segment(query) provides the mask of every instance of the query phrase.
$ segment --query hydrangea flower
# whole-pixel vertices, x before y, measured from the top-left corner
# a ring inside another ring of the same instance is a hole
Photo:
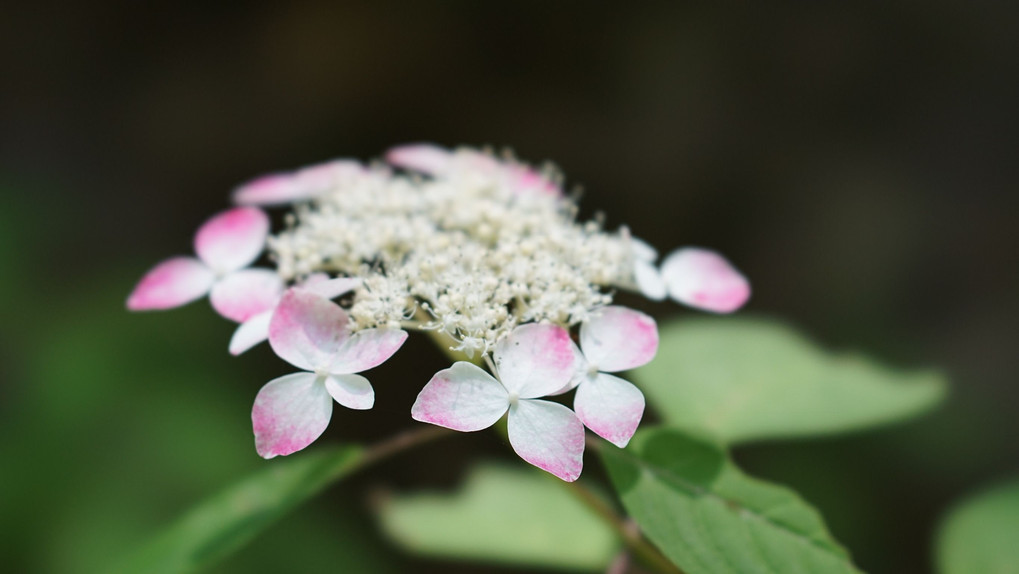
[[[162,262],[145,275],[128,300],[130,310],[167,309],[209,294],[214,309],[238,323],[228,350],[236,355],[267,339],[277,355],[303,371],[274,379],[258,391],[251,414],[257,453],[266,458],[291,454],[314,442],[329,424],[334,401],[356,410],[374,406],[374,388],[360,373],[387,360],[404,344],[408,330],[428,331],[449,350],[488,365],[490,372],[463,360],[435,374],[421,390],[410,412],[413,419],[465,432],[488,428],[506,415],[510,444],[522,459],[565,480],[576,480],[583,467],[585,428],[623,448],[644,416],[644,396],[635,386],[613,374],[646,364],[656,353],[659,335],[653,318],[613,303],[617,289],[634,290],[655,301],[671,298],[686,305],[718,313],[728,313],[743,305],[751,293],[746,279],[719,254],[699,248],[677,249],[657,268],[658,251],[623,228],[606,230],[601,221],[578,222],[576,199],[563,193],[563,177],[552,165],[531,166],[511,156],[462,147],[450,150],[430,143],[390,148],[384,164],[341,159],[254,179],[233,191],[236,207],[214,216],[199,229],[194,242],[197,257],[178,257]],[[285,228],[270,236],[268,216],[255,206],[295,204]],[[274,269],[248,269],[267,246]],[[544,397],[575,391],[572,409]],[[349,292],[339,305],[331,300]]]
[[[283,289],[283,283],[277,273],[268,269],[246,269],[263,251],[269,229],[269,218],[259,209],[248,207],[239,207],[222,212],[212,217],[199,228],[194,238],[194,246],[197,257],[175,257],[161,262],[145,275],[128,298],[127,307],[131,310],[167,309],[183,305],[209,294],[212,306],[220,315],[237,322],[242,322],[272,306]]]
[[[350,335],[348,331],[348,316],[340,306],[313,292],[299,288],[288,290],[273,313],[269,329],[269,343],[278,356],[304,371],[276,378],[263,386],[256,397],[252,413],[252,419],[257,453],[265,458],[290,454],[306,447],[323,433],[331,417],[333,400],[351,409],[370,409],[374,404],[374,390],[367,379],[355,373],[370,369],[384,362],[398,350],[407,337],[407,332],[396,329],[369,329]]]
[[[575,355],[569,333],[562,327],[544,324],[526,324],[518,327],[495,346],[493,353],[496,377],[469,362],[457,362],[451,368],[440,371],[422,389],[411,410],[411,417],[417,420],[460,431],[478,431],[492,426],[508,412],[507,428],[510,445],[522,459],[566,481],[576,480],[581,473],[583,465],[584,435],[583,425],[573,412],[560,404],[539,399],[558,390],[568,383],[575,370]]]

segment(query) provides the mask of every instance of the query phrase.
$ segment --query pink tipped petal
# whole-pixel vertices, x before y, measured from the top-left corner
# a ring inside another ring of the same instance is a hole
[[[552,474],[565,481],[572,482],[580,476],[583,467],[584,435],[584,426],[574,413],[567,408],[559,404],[541,400],[521,400],[510,408],[508,419],[508,434],[511,446],[518,455],[527,462]]]
[[[310,292],[299,289],[290,289],[284,294],[274,312],[269,327],[269,342],[277,355],[297,367],[311,371],[328,368],[334,357],[349,337],[347,328],[348,316],[339,306],[329,300]]]
[[[189,257],[175,257],[162,262],[146,273],[127,299],[127,308],[132,311],[169,309],[186,304],[199,298],[206,294],[214,283],[214,274],[208,267],[196,259]]]
[[[545,396],[561,389],[569,383],[576,368],[574,346],[567,330],[557,325],[532,323],[516,327],[511,333],[497,344],[493,353],[499,378],[508,391],[526,399]]]
[[[265,213],[255,207],[238,207],[220,213],[210,219],[200,227],[195,237],[194,245],[199,258],[217,272],[223,274],[243,268],[255,260],[263,250],[269,229],[269,220]]]
[[[660,301],[665,299],[667,295],[667,286],[658,269],[652,264],[647,261],[637,259],[634,264],[634,269],[636,284],[640,292],[649,299],[656,301]]]
[[[402,345],[408,336],[404,330],[381,328],[372,328],[360,331],[351,336],[336,354],[329,367],[329,371],[334,374],[344,374],[361,372],[375,367],[389,359]]]
[[[615,376],[603,373],[598,373],[583,380],[578,388],[574,401],[574,408],[579,419],[592,431],[621,448],[625,447],[638,427],[645,408],[645,400],[642,392],[629,382]]]
[[[330,375],[325,382],[326,390],[338,403],[348,408],[358,410],[367,410],[373,408],[375,397],[373,388],[367,379],[359,375],[347,374],[345,375]]]
[[[278,173],[262,176],[241,185],[234,190],[232,197],[235,204],[250,206],[263,206],[282,205],[305,199],[305,195],[293,176],[288,173]]]
[[[260,313],[250,318],[239,326],[235,331],[229,344],[229,352],[233,355],[238,355],[248,350],[258,344],[268,339],[269,325],[274,310],[270,310]]]
[[[277,378],[262,387],[256,398],[252,412],[252,420],[257,453],[266,459],[289,454],[304,449],[321,435],[328,425],[332,410],[332,400],[323,382],[311,373],[296,373]]]
[[[214,284],[210,294],[210,301],[214,309],[223,317],[238,322],[244,322],[256,315],[274,308],[284,289],[284,282],[275,272],[267,269],[243,269],[229,274]]]
[[[698,309],[719,313],[730,313],[741,307],[750,297],[751,290],[747,279],[724,258],[716,252],[699,248],[682,248],[669,255],[662,264],[662,275],[668,286],[669,293],[676,301]]]
[[[600,371],[611,372],[621,371],[644,365],[652,360],[658,348],[658,331],[655,321],[646,314],[620,306],[611,306],[602,309],[582,324],[580,332],[581,348],[587,361]]]
[[[446,171],[449,167],[452,155],[448,150],[435,144],[411,144],[394,147],[388,150],[385,157],[386,161],[392,165],[397,167],[430,175],[437,175]]]
[[[413,419],[464,432],[478,431],[490,427],[504,415],[508,407],[508,395],[504,387],[487,372],[471,363],[457,361],[451,368],[437,372],[420,392],[412,408],[411,414]]]
[[[363,166],[354,160],[334,160],[302,168],[296,172],[294,177],[298,187],[305,195],[301,199],[313,197],[330,190],[340,185],[345,181],[365,172]]]
[[[346,277],[330,279],[325,274],[316,274],[311,276],[303,283],[299,287],[317,294],[322,297],[329,299],[333,299],[342,295],[360,286],[363,281],[359,278],[350,278]]]

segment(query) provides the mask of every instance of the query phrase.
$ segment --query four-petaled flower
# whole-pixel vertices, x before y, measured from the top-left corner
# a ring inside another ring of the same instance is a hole
[[[269,342],[276,354],[293,365],[306,371],[283,376],[268,382],[258,393],[251,413],[257,453],[265,458],[287,455],[305,448],[323,433],[331,417],[333,400],[351,409],[370,409],[374,404],[374,391],[368,380],[356,373],[370,369],[384,362],[398,350],[408,335],[401,329],[371,328],[349,335],[347,314],[340,306],[317,294],[300,288],[294,288],[286,292],[273,313],[269,328]]]
[[[167,309],[183,305],[208,294],[213,307],[220,315],[237,322],[243,322],[273,306],[283,289],[283,283],[277,273],[268,269],[246,269],[263,251],[269,229],[269,218],[259,209],[248,207],[238,207],[220,213],[212,217],[199,228],[194,239],[194,246],[197,257],[173,257],[158,264],[143,277],[128,298],[127,307],[131,310]]]
[[[533,323],[517,327],[495,346],[493,357],[498,378],[471,363],[457,362],[451,368],[440,371],[425,385],[412,406],[413,419],[460,431],[477,431],[493,426],[508,410],[507,430],[511,446],[522,459],[566,481],[576,480],[582,472],[584,440],[584,426],[573,412],[560,404],[538,399],[560,389],[569,382],[576,368],[576,355],[568,331],[559,326]]]

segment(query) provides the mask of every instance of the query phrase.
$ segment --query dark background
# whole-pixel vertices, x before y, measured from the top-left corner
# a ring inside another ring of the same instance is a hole
[[[11,572],[95,572],[195,501],[261,465],[250,439],[249,403],[262,383],[287,370],[263,347],[237,360],[224,352],[232,327],[199,303],[174,313],[128,315],[122,303],[140,274],[166,255],[189,252],[192,232],[210,214],[226,206],[230,188],[253,175],[341,156],[371,158],[402,141],[511,146],[525,160],[553,160],[584,190],[583,213],[604,212],[610,228],[625,223],[664,252],[684,244],[708,245],[727,254],[751,279],[756,291],[747,311],[786,317],[830,347],[861,349],[899,366],[942,366],[953,380],[951,397],[939,411],[915,422],[850,437],[741,448],[736,458],[755,475],[791,485],[822,510],[835,534],[868,572],[928,572],[936,519],[954,499],[1018,469],[1019,255],[1018,241],[1019,29],[1010,2],[907,2],[803,3],[736,10],[676,3],[617,4],[464,2],[342,3],[303,1],[216,7],[205,2],[8,3],[0,11],[0,274],[0,552]],[[413,562],[384,545],[366,522],[373,488],[451,485],[471,460],[509,452],[487,433],[437,445],[385,465],[321,496],[222,567],[222,571],[336,571],[430,568],[447,571],[439,561]],[[379,407],[369,414],[338,410],[323,442],[376,439],[412,424],[406,413],[418,388],[445,360],[420,340],[376,373]],[[661,318],[690,312],[665,304],[645,307]],[[384,564],[371,562],[372,549],[395,554]]]

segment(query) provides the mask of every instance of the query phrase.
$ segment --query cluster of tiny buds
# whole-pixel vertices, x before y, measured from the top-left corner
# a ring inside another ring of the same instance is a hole
[[[234,190],[235,207],[214,216],[199,228],[194,243],[196,257],[175,257],[161,262],[144,276],[126,303],[131,310],[168,309],[208,295],[215,311],[239,324],[228,348],[236,356],[266,339],[278,355],[303,371],[271,381],[257,394],[252,416],[257,452],[267,458],[299,451],[315,440],[327,426],[334,400],[349,408],[366,409],[374,405],[374,389],[360,373],[385,361],[401,347],[409,330],[427,331],[466,359],[436,374],[423,388],[411,411],[414,419],[462,431],[485,429],[507,414],[510,445],[525,460],[568,481],[581,473],[585,428],[622,447],[635,431],[645,408],[643,395],[634,385],[611,374],[650,362],[657,349],[657,328],[650,316],[612,304],[615,289],[636,291],[655,301],[669,297],[688,306],[724,314],[743,306],[750,293],[748,281],[719,254],[702,248],[679,248],[657,266],[658,252],[623,228],[610,233],[598,222],[576,222],[576,201],[563,192],[563,176],[549,164],[538,169],[506,155],[466,148],[450,150],[425,143],[389,149],[383,164],[338,160],[257,178]],[[272,236],[264,207],[291,206],[284,229]],[[574,409],[541,398],[575,390]],[[249,267],[267,249],[276,269]]]

